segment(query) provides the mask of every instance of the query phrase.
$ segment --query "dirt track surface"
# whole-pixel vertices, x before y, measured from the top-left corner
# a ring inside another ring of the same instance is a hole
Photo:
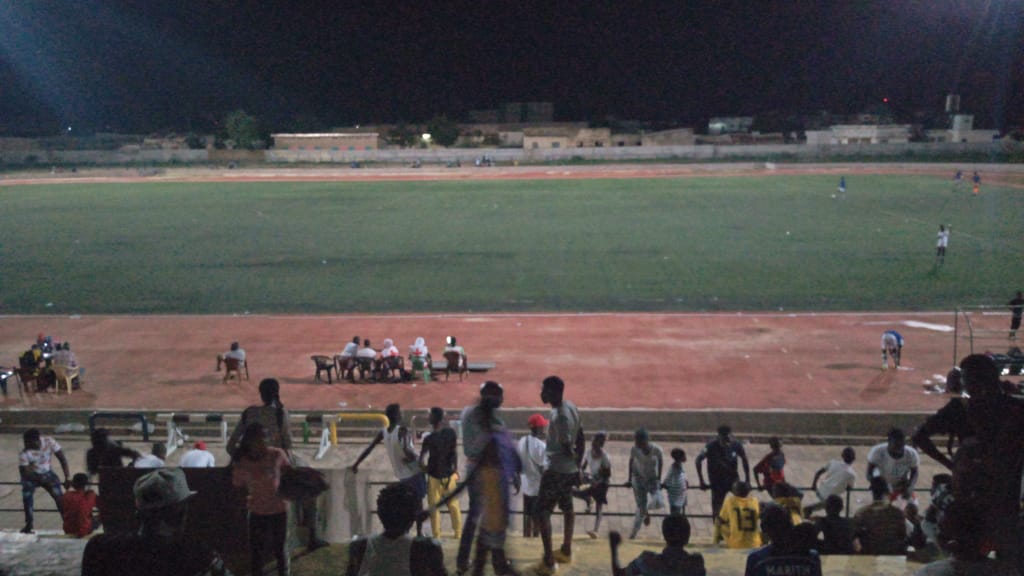
[[[220,181],[243,182],[268,181],[338,181],[509,180],[621,178],[626,179],[694,177],[699,176],[761,176],[808,174],[922,174],[951,179],[956,170],[968,170],[963,163],[888,163],[860,164],[856,163],[782,164],[759,162],[739,162],[735,163],[683,164],[607,164],[556,166],[523,165],[517,166],[443,168],[438,166],[425,166],[419,169],[396,166],[376,166],[359,169],[340,167],[269,165],[257,168],[176,168],[149,170],[144,176],[138,169],[116,168],[88,168],[72,173],[26,172],[0,177],[0,186],[32,184],[129,182],[215,182]],[[1003,164],[971,165],[971,170],[978,169],[983,173],[983,182],[1014,186],[1024,186],[1024,165]]]
[[[87,371],[85,389],[70,396],[43,394],[21,402],[14,387],[3,408],[21,408],[239,410],[258,399],[257,384],[262,377],[277,377],[282,384],[282,399],[289,408],[313,410],[378,409],[394,401],[415,409],[438,405],[453,409],[472,402],[485,378],[503,383],[508,407],[540,407],[539,384],[544,377],[557,373],[567,381],[567,396],[582,407],[632,409],[781,409],[820,411],[924,411],[937,409],[946,399],[923,393],[923,385],[944,378],[952,363],[952,313],[818,314],[730,314],[603,314],[323,316],[161,316],[5,317],[0,324],[0,356],[7,364],[31,344],[38,331],[69,342]],[[454,334],[466,348],[470,362],[495,361],[497,368],[486,374],[471,374],[465,381],[395,384],[315,384],[312,354],[335,354],[356,334],[379,346],[384,338],[393,338],[404,354],[417,336],[423,336],[438,357],[446,335]],[[225,351],[232,340],[238,340],[249,355],[251,380],[224,384],[215,368],[215,354]],[[880,334],[891,327],[900,331],[907,341],[902,369],[881,371]]]

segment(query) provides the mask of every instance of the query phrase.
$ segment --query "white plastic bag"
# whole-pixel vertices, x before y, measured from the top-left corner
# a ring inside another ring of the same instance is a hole
[[[648,498],[647,507],[648,511],[654,511],[664,509],[666,505],[664,493],[661,489],[648,493]]]

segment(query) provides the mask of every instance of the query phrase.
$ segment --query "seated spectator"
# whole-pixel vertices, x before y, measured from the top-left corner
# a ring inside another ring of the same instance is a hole
[[[447,576],[442,547],[438,541],[432,538],[412,537],[409,533],[416,519],[420,498],[410,485],[396,483],[390,484],[380,491],[377,500],[377,514],[384,528],[382,533],[353,541],[349,548],[349,557],[346,572],[347,576],[383,574],[398,576]]]
[[[204,468],[216,466],[214,455],[207,450],[207,444],[203,441],[197,441],[192,448],[183,455],[179,461],[179,466],[183,467]]]
[[[91,435],[91,447],[86,454],[86,468],[90,476],[97,475],[101,467],[109,467],[120,468],[124,467],[124,458],[134,461],[141,457],[140,453],[132,449],[123,447],[120,443],[110,440],[108,430],[104,428],[96,428]]]
[[[400,381],[404,368],[404,360],[399,350],[394,344],[392,339],[388,338],[383,341],[383,347],[380,352],[380,358],[378,366],[381,381],[390,378],[392,382]]]
[[[870,480],[873,502],[857,511],[853,519],[854,536],[859,545],[862,554],[871,555],[904,555],[906,551],[906,523],[902,512],[889,502],[889,485],[883,477],[875,477]]]
[[[766,576],[776,574],[797,574],[809,576],[822,576],[820,559],[814,548],[817,537],[817,530],[810,523],[802,523],[795,527],[792,524],[792,518],[788,511],[775,504],[766,504],[761,517],[761,529],[766,538],[772,542],[747,555],[745,576]]]
[[[977,504],[961,500],[951,502],[947,508],[940,527],[941,537],[952,557],[927,564],[916,572],[914,576],[1014,576],[1020,573],[1012,561],[990,559],[986,553],[986,519],[982,510]]]
[[[52,363],[54,367],[61,367],[70,372],[72,376],[72,383],[74,388],[80,388],[80,380],[84,375],[85,369],[79,366],[76,355],[71,351],[69,342],[65,341],[59,347],[52,357]]]
[[[747,549],[761,546],[761,534],[758,530],[758,525],[760,514],[760,505],[757,499],[750,495],[750,485],[743,481],[736,481],[733,485],[732,492],[725,497],[719,515],[721,534],[729,549]]]
[[[909,502],[903,510],[906,526],[907,542],[908,546],[913,547],[915,551],[923,549],[926,545],[926,537],[923,530],[923,519],[920,514],[917,505]]]
[[[822,518],[817,518],[814,523],[822,537],[817,547],[818,551],[824,555],[847,555],[855,553],[852,521],[848,518],[841,516],[844,506],[842,498],[837,495],[831,495],[826,499],[825,506],[826,516]]]
[[[367,373],[370,372],[370,381],[376,381],[376,374],[378,359],[378,352],[372,347],[369,339],[363,340],[363,347],[358,350],[357,355],[357,360],[359,364],[361,374],[361,378],[365,378]]]
[[[621,535],[616,531],[609,532],[609,540],[611,548],[612,572],[614,576],[639,576],[644,575],[659,576],[663,575],[688,576],[705,576],[704,557],[698,553],[687,553],[685,547],[689,542],[692,527],[684,515],[669,515],[662,522],[662,533],[666,546],[660,554],[652,551],[644,551],[624,568],[619,565],[618,548],[622,540]]]
[[[422,363],[424,369],[429,370],[431,367],[431,358],[428,347],[426,346],[424,338],[420,337],[417,337],[413,345],[410,346],[410,363],[414,366],[417,361]]]
[[[241,348],[238,342],[232,342],[229,351],[217,356],[217,371],[220,371],[225,359],[234,359],[238,360],[240,366],[244,366],[246,362],[246,354],[245,350]]]
[[[97,494],[92,490],[88,489],[88,475],[84,473],[76,473],[73,477],[71,483],[71,490],[64,494],[62,503],[63,511],[63,529],[65,534],[83,538],[95,531],[99,526],[98,516],[95,512],[97,501]]]
[[[19,366],[22,370],[26,371],[29,377],[37,378],[36,385],[36,391],[44,391],[49,385],[49,379],[44,377],[44,373],[45,364],[39,346],[34,344],[31,348],[19,356]]]
[[[940,539],[940,528],[945,512],[953,500],[952,485],[952,475],[943,473],[933,476],[930,492],[930,502],[921,521],[921,530],[925,539],[925,547],[916,549],[912,555],[908,555],[908,559],[921,562],[929,562],[942,556],[941,549],[945,547],[945,542]]]
[[[342,351],[339,355],[341,359],[340,372],[339,377],[346,377],[350,381],[354,381],[354,371],[357,365],[357,357],[360,341],[359,336],[354,336],[351,342],[347,343]]]
[[[147,455],[142,455],[135,459],[132,465],[136,469],[155,468],[161,468],[166,466],[165,462],[167,453],[165,444],[159,442],[154,442],[152,446],[151,454]]]
[[[456,336],[448,336],[446,339],[446,344],[444,352],[449,352],[453,351],[459,353],[461,365],[456,367],[459,368],[466,365],[466,353],[463,347],[457,344]]]
[[[803,519],[801,506],[803,494],[793,486],[784,481],[775,484],[770,493],[774,502],[778,504],[790,512],[793,518],[793,526],[801,523]]]
[[[122,576],[127,573],[154,576],[221,576],[230,575],[219,555],[201,541],[190,538],[185,534],[189,498],[194,494],[189,488],[183,471],[178,467],[151,472],[139,478],[132,489],[140,527],[136,533],[104,534],[93,537],[86,546],[82,560],[82,576]]]

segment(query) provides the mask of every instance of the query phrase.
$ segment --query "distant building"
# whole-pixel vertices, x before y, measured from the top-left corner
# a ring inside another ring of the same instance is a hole
[[[714,117],[709,120],[708,125],[708,135],[715,135],[750,132],[754,119],[752,116],[738,116],[736,117]]]
[[[927,139],[931,142],[945,142],[974,143],[989,142],[999,137],[999,132],[995,130],[977,130],[973,129],[973,115],[957,114],[952,117],[952,128],[948,130],[928,130],[926,133]]]
[[[272,135],[274,149],[287,150],[360,151],[379,150],[384,146],[384,142],[379,133],[373,132],[346,133],[334,132],[327,133],[291,134],[281,133]]]
[[[910,142],[911,130],[911,125],[859,125],[844,124],[832,126],[829,130],[809,130],[805,132],[808,145],[839,145],[862,144],[905,143]]]
[[[526,127],[523,132],[523,148],[527,149],[604,147],[612,145],[612,136],[610,128],[593,128],[569,126],[545,126],[543,127]]]
[[[679,146],[694,145],[696,141],[693,128],[679,128],[676,129],[652,132],[646,132],[641,135],[641,146]]]

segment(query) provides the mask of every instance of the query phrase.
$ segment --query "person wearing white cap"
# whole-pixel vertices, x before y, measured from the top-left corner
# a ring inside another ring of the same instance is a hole
[[[133,495],[140,525],[139,531],[130,533],[102,534],[91,538],[86,546],[82,561],[82,576],[121,576],[127,572],[161,576],[201,574],[215,576],[230,575],[220,556],[201,541],[188,538],[186,534],[189,500],[196,492],[190,490],[183,470],[179,468],[161,468],[140,477],[134,484]]]

